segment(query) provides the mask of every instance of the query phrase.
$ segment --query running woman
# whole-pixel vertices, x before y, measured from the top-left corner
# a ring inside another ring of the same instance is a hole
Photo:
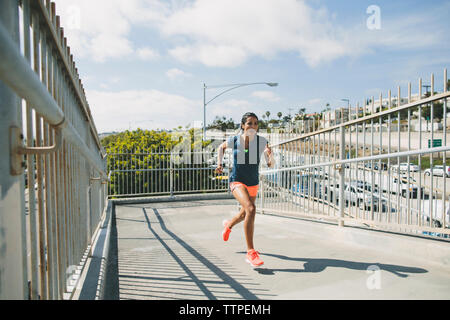
[[[231,192],[241,206],[240,212],[230,220],[223,221],[224,230],[222,234],[224,241],[228,241],[229,236],[232,229],[235,225],[243,221],[247,248],[246,261],[254,267],[262,266],[264,262],[259,258],[259,252],[255,250],[253,241],[254,229],[254,224],[256,212],[255,201],[257,196],[259,185],[259,165],[262,152],[266,157],[266,162],[269,167],[274,167],[274,162],[272,152],[267,140],[263,137],[257,135],[258,127],[258,117],[253,113],[246,113],[243,117],[241,123],[241,134],[231,137],[219,147],[218,154],[218,165],[216,169],[216,173],[221,174],[223,171],[223,157],[225,149],[229,148],[233,148],[233,165],[231,173],[229,177]]]

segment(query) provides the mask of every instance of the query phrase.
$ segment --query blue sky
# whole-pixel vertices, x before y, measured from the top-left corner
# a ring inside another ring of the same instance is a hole
[[[289,107],[295,112],[304,106],[308,112],[322,111],[328,102],[334,108],[345,104],[341,98],[349,98],[353,106],[372,96],[386,95],[389,89],[396,93],[398,84],[406,95],[407,83],[411,80],[413,92],[417,91],[418,78],[422,76],[424,83],[430,83],[430,73],[435,73],[437,91],[443,88],[443,69],[448,67],[450,60],[450,21],[448,17],[450,1],[370,1],[222,0],[94,0],[57,0],[56,5],[81,77],[98,131],[102,132],[141,128],[147,129],[183,127],[203,120],[203,82],[210,86],[233,83],[278,82],[279,86],[275,88],[259,85],[234,90],[211,103],[207,109],[207,123],[211,122],[215,116],[224,116],[239,121],[243,113],[251,110],[261,116],[265,112],[289,114]],[[366,12],[372,4],[379,8],[379,21],[372,11]],[[206,98],[211,98],[220,92],[209,88]],[[380,29],[373,29],[374,22],[380,22]]]

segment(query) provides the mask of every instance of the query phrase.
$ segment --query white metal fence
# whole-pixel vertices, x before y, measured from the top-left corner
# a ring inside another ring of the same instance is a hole
[[[0,1],[0,143],[2,152],[0,159],[0,299],[61,299],[70,297],[103,215],[106,196],[106,177],[104,155],[77,70],[53,4],[42,0]]]
[[[422,80],[419,79],[417,99],[413,102],[409,83],[406,99],[402,99],[400,86],[395,100],[389,92],[386,100],[380,95],[381,108],[376,110],[374,96],[368,107],[360,108],[352,119],[344,119],[344,111],[340,121],[328,121],[330,126],[304,134],[299,137],[274,145],[274,152],[280,160],[275,170],[263,170],[259,198],[260,210],[299,215],[311,218],[339,221],[340,225],[357,224],[374,228],[447,237],[450,233],[448,176],[450,177],[449,147],[447,143],[447,100],[449,96],[447,73],[445,69],[442,93],[435,92],[434,76],[431,74],[431,94],[423,95],[422,90]],[[435,125],[424,126],[425,122]],[[374,130],[382,127],[386,130]]]
[[[218,177],[214,172],[216,155],[204,150],[196,152],[167,149],[159,147],[148,150],[112,152],[108,152],[108,166],[109,176],[108,195],[113,198],[126,197],[135,197],[161,195],[169,195],[193,193],[225,192],[229,190],[227,173]],[[228,172],[229,165],[225,167]]]

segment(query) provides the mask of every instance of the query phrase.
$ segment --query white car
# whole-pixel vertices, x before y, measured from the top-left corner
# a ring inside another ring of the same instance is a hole
[[[424,173],[425,175],[430,176],[432,173],[433,175],[434,176],[439,176],[443,177],[444,175],[444,166],[442,165],[437,165],[432,168],[426,169]],[[446,166],[446,170],[445,168],[446,173],[445,175],[446,177],[450,177],[450,166]]]
[[[400,163],[400,165],[399,166],[395,165],[394,166],[397,170],[398,168],[400,172],[404,171],[408,171],[408,166],[410,172],[416,172],[420,171],[419,165],[418,167],[417,165],[410,163]]]
[[[418,194],[418,186],[416,185],[416,181],[414,178],[410,177],[409,184],[407,178],[408,177],[400,177],[400,179],[396,177],[393,178],[393,179],[391,192],[396,193],[397,193],[398,189],[400,189],[400,193],[403,197],[407,197],[408,195],[408,188],[409,190],[409,197],[412,198],[417,198]],[[422,196],[424,193],[424,189],[422,186],[421,192]]]

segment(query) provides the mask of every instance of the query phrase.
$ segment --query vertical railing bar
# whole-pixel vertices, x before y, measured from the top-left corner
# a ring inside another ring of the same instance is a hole
[[[126,186],[125,188],[126,183],[126,179],[125,172],[121,172],[120,174],[121,178],[121,192],[118,194],[126,194]],[[126,167],[124,167],[124,159],[125,155],[124,152],[126,152],[124,148],[124,146],[122,146],[121,154],[119,156],[120,160],[121,159],[119,167],[121,169],[126,169]]]
[[[390,223],[391,221],[392,216],[391,191],[392,193],[391,187],[392,183],[391,174],[391,160],[392,159],[388,158],[387,170],[388,176],[387,182],[388,194],[388,209],[389,211],[387,215],[387,222]],[[391,154],[391,125],[392,127],[391,119],[391,115],[389,112],[388,117],[388,154]],[[392,109],[392,94],[390,89],[389,88],[388,95],[388,109]]]
[[[143,194],[144,185],[143,181],[144,177],[143,176],[143,172],[142,170],[144,169],[143,166],[144,157],[143,152],[144,152],[142,148],[141,150],[140,152],[139,165],[139,170],[140,168],[139,176],[139,194]]]
[[[434,154],[430,152],[430,165],[431,171],[430,180],[430,184],[432,192],[432,196],[430,202],[430,217],[429,226],[433,228],[433,206],[434,192],[435,194],[433,187],[434,187],[433,182],[433,162]],[[434,104],[435,103],[431,102],[430,107],[430,111],[431,133],[431,147],[434,141]],[[431,81],[430,96],[434,96],[434,74],[431,74]],[[437,197],[437,191],[436,193],[436,199]]]
[[[52,159],[53,155],[52,154],[45,157],[45,165],[44,169],[45,175],[45,190],[46,218],[45,218],[47,225],[47,267],[48,279],[49,299],[57,299],[55,289],[56,285],[55,262],[55,256],[54,223],[54,202],[51,198],[53,194],[53,179],[50,178],[52,173]],[[47,57],[47,53],[46,46],[47,48],[46,38],[41,30],[39,30],[39,19],[35,13],[33,16],[35,32],[39,32],[40,42],[41,76],[42,83],[48,88],[47,75],[47,65],[46,61]],[[44,145],[50,145],[52,139],[50,126],[47,124],[44,125]]]
[[[382,173],[382,163],[381,158],[378,162],[378,182],[379,180],[378,189],[379,202],[378,213],[378,222],[380,222],[381,221],[383,205],[383,196]],[[382,134],[383,130],[382,127],[382,116],[379,116],[379,147],[378,154],[381,155],[383,150],[382,139]],[[380,93],[379,100],[380,102],[379,113],[383,111],[383,97],[382,93]]]
[[[346,187],[345,180],[345,165],[341,165],[339,175],[340,180],[339,199],[340,197],[339,204],[339,226],[344,227],[345,207],[346,200],[345,197],[345,191]],[[339,129],[340,136],[339,143],[339,159],[345,159],[345,130],[343,112],[343,107],[341,110],[341,125]]]
[[[161,172],[159,169],[161,169],[161,165],[160,164],[161,160],[160,159],[159,146],[156,146],[155,149],[156,158],[155,159],[155,164],[157,161],[156,167],[158,170],[155,171],[155,176],[156,182],[155,187],[156,193],[159,193],[160,191],[161,180],[160,179]]]
[[[65,222],[64,215],[65,217],[64,209],[63,174],[62,167],[63,169],[63,149],[64,145],[62,145],[60,151],[58,151],[57,164],[57,170],[56,174],[57,182],[57,200],[58,206],[57,210],[58,216],[58,255],[59,285],[59,296],[62,300],[65,290],[65,263],[66,257],[65,234],[64,232],[65,228]]]
[[[58,219],[56,189],[57,174],[56,163],[56,153],[50,155],[50,175],[51,180],[50,187],[50,192],[51,214],[50,221],[52,221],[51,229],[52,245],[52,261],[53,261],[51,270],[52,276],[52,286],[53,294],[50,299],[60,299],[60,296],[58,294],[59,283],[60,281],[58,277],[58,241],[59,243],[58,234]],[[49,130],[49,142],[53,144],[55,140],[54,137],[53,130]]]
[[[371,214],[370,221],[374,221],[374,191],[375,180],[374,171],[374,161],[370,159],[371,185]],[[374,122],[372,117],[370,126],[371,128],[371,140],[370,155],[373,156],[374,154]],[[371,101],[372,99],[371,104],[372,108],[371,112],[372,116],[375,112],[374,107],[374,96],[372,96]],[[380,206],[381,199],[379,199],[378,202],[378,206]]]
[[[342,201],[342,199],[339,199],[338,193],[339,191],[337,187],[337,183],[338,183],[336,176],[336,168],[334,165],[333,170],[334,185],[333,196],[333,201],[337,204],[338,201]],[[337,160],[337,154],[336,156],[337,148],[337,129],[333,129],[334,133],[333,152],[333,160]],[[337,206],[333,206],[333,215],[336,216],[338,211],[338,210]],[[334,112],[334,116],[335,126],[337,123],[337,115],[335,110]],[[341,189],[344,186],[340,186]]]
[[[43,157],[37,154],[36,159],[37,178],[38,190],[38,208],[39,242],[39,259],[40,263],[39,267],[40,271],[40,291],[41,299],[48,300],[47,288],[46,253],[47,247],[45,243],[45,234],[46,232],[45,228],[46,224],[45,219],[44,205],[43,186],[42,184],[43,180]],[[33,60],[34,70],[38,76],[40,71],[39,64],[40,57],[39,52],[39,23],[36,13],[31,18],[31,12],[29,13],[33,26]],[[36,129],[36,147],[42,147],[42,118],[36,113],[35,117]]]
[[[27,157],[28,202],[29,212],[30,251],[31,283],[30,282],[31,287],[30,298],[34,300],[39,299],[39,277],[38,268],[39,270],[38,244],[36,232],[37,232],[37,209],[35,206],[36,196],[34,187],[35,187],[35,159],[34,155],[30,154]],[[23,16],[23,34],[24,52],[25,56],[31,67],[30,24],[30,20],[31,16],[29,0],[25,0],[22,2]],[[34,146],[32,106],[26,101],[27,146],[32,147]]]
[[[418,226],[422,226],[422,216],[419,214],[422,210],[422,197],[424,197],[424,195],[422,195],[422,171],[421,154],[418,154],[418,163],[420,172],[419,176],[419,180],[418,207],[417,214]],[[422,104],[419,104],[419,149],[423,148],[422,147]],[[419,100],[423,99],[422,98],[422,80],[423,79],[419,78],[419,85],[418,92]]]
[[[129,160],[129,154],[128,147],[123,147],[122,154],[122,165],[124,170],[128,170]],[[123,173],[123,193],[121,194],[125,195],[128,194],[128,172],[126,171],[124,172]]]
[[[366,122],[365,120],[362,124],[363,142],[362,153],[362,157],[365,157],[366,149]],[[366,192],[363,192],[363,207],[362,218],[365,219],[366,217]],[[366,162],[363,161],[362,166],[363,164],[362,170],[363,176],[363,180],[364,184],[368,183],[367,179],[366,178]],[[367,116],[366,115],[366,110],[368,103],[368,101],[366,97],[364,98],[363,117]]]
[[[63,147],[63,155],[62,172],[63,180],[64,208],[64,234],[65,252],[66,252],[64,268],[66,276],[73,274],[69,274],[72,270],[68,267],[72,265],[72,256],[71,237],[71,233],[70,231],[71,223],[70,200],[68,187],[69,185],[70,178],[67,171],[67,166],[71,164],[69,162],[68,149],[69,147],[67,141]],[[65,291],[63,292],[67,293],[68,291],[67,281],[66,280]]]
[[[330,205],[335,201],[331,199],[331,189],[330,191],[331,185],[330,187],[331,179],[331,174],[332,166],[328,166],[328,180],[327,197],[328,207],[327,211],[327,215],[330,216]],[[331,131],[328,131],[328,142],[327,140],[328,161],[331,161]],[[328,123],[330,127],[331,125],[331,112],[329,109],[328,114],[328,119],[329,117]]]
[[[46,249],[45,240],[45,218],[43,196],[43,189],[42,182],[43,178],[42,167],[42,156],[38,155],[36,157],[37,178],[38,192],[38,211],[39,249],[39,262],[40,284],[40,299],[45,300],[48,298],[47,293],[46,260],[45,254]],[[36,147],[42,147],[41,139],[42,135],[41,124],[41,118],[37,113],[35,117],[36,133]]]
[[[65,279],[66,273],[70,264],[70,251],[68,235],[68,226],[70,222],[68,219],[68,206],[67,185],[68,179],[66,173],[67,156],[66,153],[67,148],[67,144],[64,140],[62,147],[62,160],[60,163],[61,184],[62,188],[61,190],[62,196],[62,216],[61,218],[63,222],[62,229],[62,241],[64,249],[62,250],[64,251],[62,267],[61,274],[62,279]],[[67,281],[63,282],[64,287],[63,293],[67,293]]]
[[[360,124],[356,123],[355,128],[356,141],[355,152],[355,157],[358,158],[359,156],[359,125]],[[363,193],[365,189],[365,184],[364,180],[360,180],[360,163],[356,161],[355,165],[356,169],[355,173],[355,177],[357,181],[363,181]],[[359,219],[361,214],[360,211],[360,200],[361,199],[357,198],[355,214],[355,219]],[[356,109],[356,117],[354,118],[359,118],[359,112],[360,108],[359,106],[359,102],[357,102]]]
[[[411,197],[410,188],[411,179],[410,170],[410,157],[408,154],[407,159],[407,164],[408,162],[407,171],[407,177],[406,192],[405,196],[407,197],[407,219],[406,224],[409,225],[411,224],[411,205],[410,201]],[[408,120],[408,151],[412,150],[411,149],[411,108],[408,108],[407,118]],[[408,103],[411,103],[411,82],[409,82],[408,85]]]
[[[444,172],[443,176],[444,184],[443,189],[442,204],[443,202],[442,209],[442,229],[446,228],[446,213],[447,209],[446,200],[445,200],[447,197],[446,193],[447,177],[448,167],[446,161],[446,152],[443,152],[443,162],[444,168],[443,166]],[[446,97],[443,101],[443,146],[447,146],[446,132],[447,120],[447,100]],[[447,69],[444,69],[444,75],[443,92],[447,92]]]
[[[149,193],[153,193],[155,192],[154,185],[155,178],[154,177],[154,172],[155,164],[154,166],[155,154],[154,148],[152,145],[150,149],[151,156],[149,157],[150,165],[152,169],[149,173],[150,175],[150,181],[149,185],[150,189]]]
[[[321,202],[322,205],[321,212],[322,215],[325,211],[324,193],[325,173],[325,166],[321,166],[320,169],[321,172],[319,180],[320,182],[319,186],[320,190],[319,198]],[[325,133],[323,133],[322,143],[320,143],[320,134],[319,137],[319,149],[320,157],[319,162],[324,162],[325,158]],[[320,148],[321,146],[322,150],[321,152]],[[322,114],[322,118],[323,120],[323,116]]]

